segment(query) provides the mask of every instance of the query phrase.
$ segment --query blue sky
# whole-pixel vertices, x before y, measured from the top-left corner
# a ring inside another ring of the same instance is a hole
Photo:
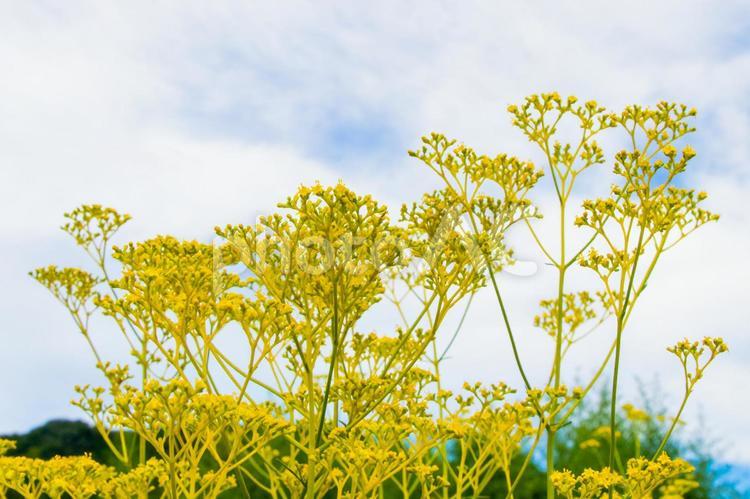
[[[123,238],[138,239],[165,232],[207,240],[216,224],[247,222],[304,183],[343,181],[396,207],[434,186],[434,179],[405,155],[424,132],[442,131],[488,153],[507,152],[539,160],[520,134],[511,127],[504,107],[530,93],[554,89],[618,109],[629,103],[652,104],[663,98],[698,107],[698,132],[691,140],[700,153],[686,182],[705,188],[724,219],[676,248],[657,273],[634,320],[624,354],[628,392],[633,393],[635,377],[657,378],[665,389],[679,388],[679,370],[664,349],[682,336],[724,335],[732,352],[710,372],[694,396],[687,419],[694,423],[702,410],[716,435],[731,443],[727,459],[750,464],[750,440],[740,415],[750,411],[746,385],[750,380],[749,289],[750,217],[746,208],[750,178],[750,6],[745,2],[623,2],[621,6],[594,2],[501,2],[384,2],[362,4],[323,2],[254,3],[196,2],[0,2],[0,206],[0,322],[2,333],[0,391],[12,407],[0,413],[0,432],[24,430],[51,417],[80,415],[68,402],[74,384],[99,381],[84,344],[58,305],[25,275],[28,270],[51,262],[80,265],[83,261],[58,229],[62,213],[86,201],[108,204],[135,215]],[[491,299],[477,298],[466,340],[457,344],[449,364],[455,384],[470,374],[484,380],[517,383],[507,346],[497,334]],[[551,276],[543,270],[531,278],[503,277],[519,327],[530,331],[518,341],[537,373],[549,345],[527,323]],[[585,360],[610,340],[594,337],[570,363],[571,376],[587,373]],[[105,329],[96,333],[106,349],[117,358],[119,346]],[[521,245],[518,253],[534,260],[532,249]],[[604,186],[591,181],[592,195]],[[542,189],[539,204],[550,204]]]

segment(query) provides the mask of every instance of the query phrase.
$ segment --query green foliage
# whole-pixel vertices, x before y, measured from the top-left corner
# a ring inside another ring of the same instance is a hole
[[[23,434],[13,434],[1,437],[15,441],[15,448],[6,453],[10,456],[23,456],[34,458],[50,459],[55,456],[76,456],[86,454],[90,454],[99,461],[104,463],[113,464],[116,460],[95,428],[82,421],[52,420]]]

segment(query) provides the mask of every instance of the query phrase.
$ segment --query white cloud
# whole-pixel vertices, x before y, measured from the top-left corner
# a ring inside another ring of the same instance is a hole
[[[595,98],[613,107],[668,98],[699,107],[699,170],[689,181],[712,192],[711,204],[725,219],[677,247],[657,272],[629,330],[624,356],[629,376],[657,374],[666,386],[677,386],[678,374],[664,348],[678,337],[723,334],[733,350],[705,379],[692,404],[706,406],[710,423],[726,429],[726,437],[737,441],[732,457],[750,463],[750,445],[736,416],[750,410],[744,388],[747,378],[748,271],[745,262],[750,249],[750,222],[743,202],[748,193],[750,54],[746,32],[750,9],[745,2],[640,2],[616,5],[587,2],[524,4],[378,2],[357,6],[336,3],[238,4],[103,2],[57,5],[43,1],[0,6],[0,68],[0,222],[3,289],[0,310],[4,335],[2,390],[18,406],[0,416],[0,431],[23,429],[50,416],[77,413],[67,406],[71,385],[94,377],[83,347],[53,302],[25,276],[26,269],[58,259],[75,259],[55,232],[61,213],[83,202],[102,202],[135,214],[130,238],[170,231],[186,237],[207,237],[214,224],[249,221],[257,212],[269,210],[302,182],[343,180],[392,204],[413,199],[435,182],[402,153],[425,132],[438,129],[489,152],[505,150],[533,158],[535,153],[510,126],[502,108],[529,92],[553,89]],[[518,379],[490,297],[479,297],[471,314],[472,321],[453,353],[451,378]],[[523,352],[540,377],[546,338],[530,330],[530,315],[550,277],[546,272],[531,279],[504,277]],[[383,143],[350,151],[330,135],[334,128],[374,125],[390,132]],[[595,337],[570,369],[605,343]]]

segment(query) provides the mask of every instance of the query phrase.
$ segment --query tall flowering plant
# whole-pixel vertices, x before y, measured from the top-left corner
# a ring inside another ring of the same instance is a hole
[[[653,108],[631,106],[619,113],[554,93],[531,96],[508,108],[514,124],[541,152],[543,167],[507,154],[485,155],[440,134],[427,135],[412,155],[440,179],[443,187],[402,208],[395,221],[385,206],[342,185],[304,187],[255,224],[218,227],[215,245],[163,236],[113,247],[117,232],[131,217],[97,205],[85,205],[67,214],[64,229],[92,260],[96,271],[48,266],[31,273],[69,311],[78,332],[91,349],[105,386],[78,386],[76,405],[86,412],[121,465],[119,471],[84,457],[47,460],[0,456],[0,491],[14,490],[28,497],[212,497],[233,492],[278,497],[478,497],[500,475],[506,496],[513,498],[538,449],[546,448],[547,497],[679,497],[693,487],[690,464],[663,452],[687,401],[707,368],[727,347],[721,339],[686,340],[669,349],[681,363],[686,383],[681,404],[656,453],[623,462],[618,453],[617,392],[624,366],[620,353],[629,320],[659,262],[680,240],[718,217],[701,207],[707,194],[687,189],[678,180],[696,153],[689,145],[677,150],[696,111],[664,102]],[[515,261],[504,235],[514,225],[528,231],[542,256],[557,274],[557,284],[530,321],[552,338],[548,377],[535,379],[527,372],[506,305],[501,270]],[[466,383],[461,394],[444,389],[444,358],[459,331],[447,330],[453,316],[462,324],[474,295],[486,287],[496,299],[501,340],[512,351],[523,385]],[[609,450],[604,466],[575,475],[555,460],[555,438],[604,373],[612,373],[610,426],[599,432]],[[596,329],[611,338],[611,347],[594,361],[592,377],[581,387],[568,388],[563,362],[569,351]],[[131,362],[117,365],[100,354],[90,318],[98,314],[108,318],[130,352]],[[616,182],[604,197],[574,205],[577,181],[590,170],[611,163]],[[534,203],[535,186],[550,181],[558,206],[555,241],[545,239],[537,227],[542,214]],[[393,308],[400,322],[378,333],[364,330],[363,319],[378,304]],[[597,140],[606,134],[621,134],[624,149],[608,157]],[[600,285],[595,289],[572,289],[573,274],[590,273]],[[572,123],[579,134],[573,142],[561,142],[559,129]],[[584,243],[575,244],[570,231],[584,232]],[[0,455],[9,451],[14,443],[0,440]]]

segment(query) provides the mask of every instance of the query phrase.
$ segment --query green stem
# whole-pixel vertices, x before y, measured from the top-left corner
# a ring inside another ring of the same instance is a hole
[[[541,425],[536,433],[535,438],[527,453],[526,457],[513,482],[513,483],[508,492],[506,499],[512,499],[515,490],[523,476],[533,456],[540,439],[543,432],[543,428]]]
[[[487,258],[488,269],[490,278],[496,298],[500,307],[503,320],[511,345],[515,361],[527,390],[531,390],[532,388],[527,376],[523,367],[508,317],[496,280],[494,276],[489,258]]]
[[[333,376],[336,365],[338,346],[338,305],[336,284],[334,280],[333,291],[333,305],[332,328],[332,353],[329,367],[321,410],[315,442],[316,446],[320,444],[325,418]]]
[[[613,469],[615,460],[616,446],[616,415],[617,391],[619,372],[619,366],[621,350],[621,338],[624,327],[624,322],[627,312],[641,250],[645,229],[643,220],[640,227],[638,242],[636,248],[633,264],[628,284],[617,325],[617,332],[615,344],[615,353],[613,379],[611,398],[610,415],[610,441],[609,468]],[[610,499],[613,497],[614,487],[610,485],[608,493]]]
[[[547,499],[554,499],[555,495],[554,487],[552,481],[552,475],[554,471],[554,445],[556,432],[550,425],[547,430],[548,440],[547,439],[546,460],[546,471],[547,493]]]
[[[678,423],[681,415],[685,407],[692,389],[688,389],[686,392],[682,402],[678,411],[669,429],[663,438],[658,448],[654,454],[652,460],[657,458],[661,452],[662,452]]]
[[[561,381],[562,348],[563,336],[563,316],[565,275],[567,268],[564,264],[566,258],[565,245],[566,247],[565,232],[566,197],[560,195],[560,255],[558,267],[558,286],[556,326],[555,351],[553,364],[554,380],[553,388],[557,389],[560,385]],[[554,499],[555,491],[552,482],[552,475],[555,469],[554,455],[556,431],[553,419],[547,428],[546,470],[547,490],[547,499]],[[554,401],[551,410],[554,414],[557,407]],[[563,181],[562,185],[564,190],[565,183]]]

